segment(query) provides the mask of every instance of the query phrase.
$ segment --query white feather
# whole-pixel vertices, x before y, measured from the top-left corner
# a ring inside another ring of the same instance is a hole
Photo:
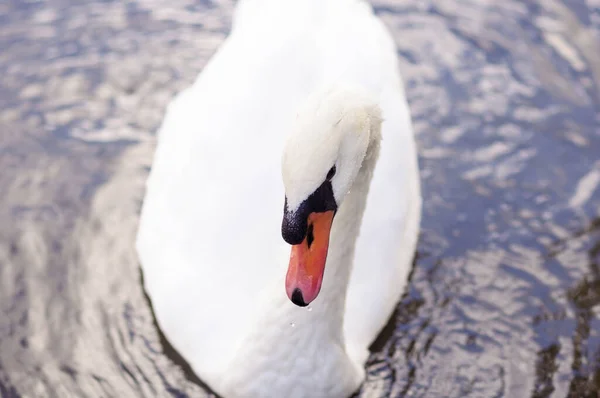
[[[242,0],[237,7],[232,32],[192,86],[178,95],[169,106],[161,129],[140,222],[137,246],[146,285],[161,330],[202,379],[224,397],[342,397],[351,394],[363,380],[367,349],[389,318],[404,289],[416,243],[421,211],[419,178],[414,138],[393,44],[389,34],[365,2],[356,0]],[[341,204],[333,226],[323,286],[310,311],[294,306],[286,296],[284,282],[290,251],[280,232],[285,194],[296,205],[321,183],[334,161],[339,165],[333,184],[336,198]],[[367,153],[370,143],[377,142],[380,129],[381,142],[371,159]]]

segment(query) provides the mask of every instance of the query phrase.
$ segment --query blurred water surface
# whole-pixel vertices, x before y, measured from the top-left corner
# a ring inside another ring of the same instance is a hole
[[[373,2],[379,15],[394,33],[418,139],[423,182],[424,216],[418,253],[408,289],[383,337],[374,347],[361,397],[597,397],[600,383],[600,0],[390,0]],[[133,245],[143,190],[155,143],[155,131],[173,94],[190,84],[229,30],[232,1],[152,0],[110,1],[6,0],[0,3],[0,267],[0,396],[7,397],[202,397],[208,395],[178,357],[162,341],[140,283],[140,273]]]

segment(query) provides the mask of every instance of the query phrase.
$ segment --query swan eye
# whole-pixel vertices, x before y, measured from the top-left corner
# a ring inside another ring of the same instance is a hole
[[[335,175],[336,171],[336,166],[334,165],[329,171],[326,177],[326,179],[330,181]]]

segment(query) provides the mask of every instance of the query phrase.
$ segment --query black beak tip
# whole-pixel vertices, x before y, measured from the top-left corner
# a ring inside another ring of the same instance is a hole
[[[300,307],[305,307],[309,304],[305,302],[301,291],[299,288],[295,288],[293,292],[291,297],[291,301],[295,304]]]

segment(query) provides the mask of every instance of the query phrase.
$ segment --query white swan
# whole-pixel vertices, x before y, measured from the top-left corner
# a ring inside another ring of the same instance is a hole
[[[147,290],[159,324],[168,339],[204,381],[222,397],[345,397],[357,390],[364,378],[368,348],[389,318],[405,286],[419,230],[421,207],[419,176],[414,139],[392,39],[366,2],[355,0],[242,0],[237,7],[231,34],[205,68],[192,87],[179,94],[169,106],[158,137],[158,143],[141,216],[137,245]]]

